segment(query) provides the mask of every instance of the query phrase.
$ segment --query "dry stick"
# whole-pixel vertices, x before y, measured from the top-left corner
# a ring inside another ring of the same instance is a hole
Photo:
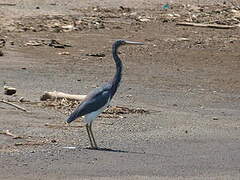
[[[207,24],[197,23],[181,22],[177,22],[176,25],[188,26],[203,27],[211,28],[224,29],[233,29],[238,27],[236,26],[223,25],[215,24]]]
[[[81,101],[85,99],[86,95],[76,95],[68,94],[60,92],[55,91],[53,92],[44,92],[44,93],[40,98],[40,100],[45,101],[43,100],[52,99],[50,100],[59,99],[65,99],[63,98],[70,100],[79,100]]]
[[[10,105],[25,112],[28,112],[26,109],[18,105],[8,102],[4,100],[0,100],[0,102]]]
[[[13,137],[13,139],[16,139],[23,138],[12,133],[8,130],[2,130],[4,131],[0,132],[0,134],[3,134]]]

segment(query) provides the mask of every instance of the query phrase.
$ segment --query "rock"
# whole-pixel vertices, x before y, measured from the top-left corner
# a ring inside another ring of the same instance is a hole
[[[8,86],[4,85],[3,89],[4,87],[4,94],[7,95],[12,95],[16,93],[16,88],[15,88]]]

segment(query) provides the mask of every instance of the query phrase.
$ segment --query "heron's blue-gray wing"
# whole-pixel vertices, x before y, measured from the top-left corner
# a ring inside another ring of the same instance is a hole
[[[111,96],[110,91],[111,90],[107,87],[101,87],[103,88],[99,88],[95,89],[89,94],[87,96],[81,103],[70,115],[67,120],[67,123],[69,123],[73,121],[79,117],[83,116],[92,112],[96,111],[101,108],[108,103],[109,100]]]

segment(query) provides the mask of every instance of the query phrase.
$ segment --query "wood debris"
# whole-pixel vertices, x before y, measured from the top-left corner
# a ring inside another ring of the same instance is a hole
[[[45,101],[51,99],[49,100],[62,99],[73,100],[77,100],[81,101],[87,96],[85,95],[74,95],[60,92],[54,91],[52,92],[44,92],[44,93],[40,98],[41,101]]]
[[[33,39],[35,40],[31,40],[26,43],[25,42],[25,46],[41,46],[45,45],[56,48],[60,48],[71,47],[71,45],[67,44],[63,44],[54,39]]]
[[[117,106],[112,106],[114,107],[110,107],[103,112],[105,114],[113,114],[117,115],[122,114],[142,114],[149,113],[149,111],[139,108],[133,109],[127,107]]]
[[[8,130],[2,130],[4,131],[0,131],[0,135],[1,134],[7,135],[13,137],[13,139],[22,139],[22,137],[14,134],[12,133]]]
[[[67,115],[68,115],[82,102],[78,100],[59,99],[54,99],[56,100],[49,100],[38,103],[39,106],[45,108],[51,108],[59,111]],[[141,108],[131,108],[119,106],[109,106],[100,116],[100,117],[107,118],[125,118],[121,115],[128,114],[147,114],[150,112],[147,110],[145,110]],[[63,126],[65,125],[60,125]]]

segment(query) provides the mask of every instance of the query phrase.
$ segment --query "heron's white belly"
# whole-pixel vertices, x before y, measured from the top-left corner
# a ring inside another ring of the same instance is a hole
[[[96,117],[106,109],[109,104],[109,100],[108,103],[104,106],[98,110],[85,115],[84,118],[84,122],[88,124],[90,124],[95,118],[96,120]]]

